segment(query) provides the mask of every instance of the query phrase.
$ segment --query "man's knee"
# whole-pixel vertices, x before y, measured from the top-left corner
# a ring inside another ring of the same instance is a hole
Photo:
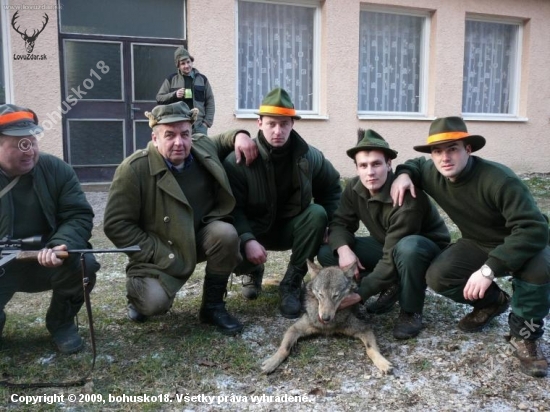
[[[127,279],[127,296],[129,300],[135,307],[138,312],[146,316],[160,315],[166,313],[170,308],[173,302],[173,298],[170,298],[164,289],[159,279],[147,277],[132,277]]]
[[[204,235],[202,245],[207,263],[207,266],[212,270],[219,273],[224,272],[231,272],[236,266],[242,262],[242,258],[239,249],[240,239],[234,226],[228,223],[219,221],[214,221],[205,228],[206,232]]]
[[[446,267],[445,261],[435,260],[429,267],[426,273],[426,282],[429,287],[435,292],[440,294],[446,291],[449,287],[444,280],[444,273],[451,268]]]
[[[325,210],[321,205],[315,204],[310,204],[303,213],[304,213],[309,223],[312,228],[319,228],[324,231],[328,224],[328,219],[327,214]]]
[[[331,266],[335,266],[339,264],[338,256],[337,258],[328,244],[323,244],[320,248],[318,252],[317,259],[320,264],[324,267]]]

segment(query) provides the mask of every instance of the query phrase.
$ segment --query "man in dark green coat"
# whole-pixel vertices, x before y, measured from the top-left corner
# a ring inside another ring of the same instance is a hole
[[[127,267],[127,278],[128,315],[131,320],[142,322],[149,316],[164,314],[170,309],[177,293],[192,274],[197,263],[206,261],[202,303],[199,316],[202,322],[217,326],[224,333],[230,335],[241,332],[243,325],[226,311],[224,300],[228,279],[235,266],[241,262],[238,236],[232,224],[231,213],[236,203],[220,160],[235,147],[237,154],[244,152],[249,162],[258,152],[247,132],[235,130],[210,138],[201,134],[192,135],[192,125],[197,115],[197,109],[190,109],[182,102],[167,105],[155,107],[151,113],[146,112],[153,134],[147,149],[138,151],[124,160],[118,168],[111,186],[104,219],[104,231],[117,247],[139,244],[141,251],[129,254],[130,261]]]
[[[360,281],[359,293],[363,301],[374,295],[385,291],[378,300],[378,314],[384,311],[383,300],[390,309],[394,302],[390,295],[395,295],[402,309],[392,333],[396,339],[408,339],[418,335],[422,328],[422,315],[426,286],[425,273],[431,262],[450,241],[449,232],[437,210],[426,194],[420,192],[416,202],[409,194],[401,208],[395,208],[389,193],[393,177],[391,162],[398,155],[379,134],[372,130],[359,129],[357,145],[346,152],[354,160],[358,176],[347,183],[339,206],[329,227],[329,243],[319,249],[318,260],[324,266],[338,265],[343,268],[356,263],[356,276]],[[369,231],[369,236],[355,237],[361,221]]]
[[[458,328],[466,332],[479,331],[493,318],[505,312],[510,304],[510,298],[494,281],[495,277],[512,276],[513,293],[509,323],[514,354],[519,358],[522,373],[540,378],[547,375],[548,363],[541,350],[539,340],[543,334],[544,318],[548,315],[550,306],[550,253],[548,219],[542,214],[528,189],[513,171],[501,164],[485,160],[471,154],[483,147],[486,141],[484,137],[468,133],[465,123],[460,117],[445,117],[432,121],[427,144],[413,147],[419,152],[431,154],[431,161],[423,157],[410,160],[396,168],[397,177],[392,188],[392,197],[397,204],[401,204],[402,197],[409,190],[414,194],[413,183],[431,196],[445,211],[461,231],[462,237],[436,258],[427,272],[427,283],[435,291],[457,302],[473,306],[473,310],[459,321]]]
[[[294,120],[300,119],[286,90],[278,88],[268,93],[260,106],[258,123],[260,130],[255,140],[259,147],[260,156],[248,167],[238,164],[235,154],[228,156],[224,163],[237,204],[234,211],[235,225],[241,240],[241,250],[245,261],[235,272],[244,274],[243,295],[249,299],[255,299],[260,293],[264,269],[263,265],[267,260],[267,250],[292,250],[287,270],[280,284],[280,311],[286,318],[297,318],[301,311],[300,293],[302,281],[307,272],[306,260],[314,258],[326,232],[327,225],[338,205],[341,192],[339,174],[319,150],[307,144],[293,128]]]
[[[42,248],[36,261],[12,261],[0,268],[0,338],[7,318],[3,309],[16,292],[32,293],[52,290],[51,302],[45,318],[46,327],[50,333],[59,351],[63,353],[75,353],[84,346],[74,319],[84,303],[83,283],[79,254],[71,254],[65,261],[57,257],[56,252],[71,249],[84,249],[92,247],[88,242],[91,236],[94,213],[83,192],[73,169],[63,161],[51,155],[39,153],[37,136],[43,131],[34,112],[29,109],[9,104],[0,105],[0,236],[4,239],[23,239],[39,235],[42,240],[36,245],[26,246],[32,249]],[[94,284],[99,266],[92,254],[84,254],[90,291]]]

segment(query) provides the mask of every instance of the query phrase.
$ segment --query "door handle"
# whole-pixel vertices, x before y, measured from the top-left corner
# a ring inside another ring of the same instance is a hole
[[[130,110],[131,108],[131,119],[134,120],[135,118],[135,112],[140,111],[141,111],[141,109],[132,105],[131,104]]]

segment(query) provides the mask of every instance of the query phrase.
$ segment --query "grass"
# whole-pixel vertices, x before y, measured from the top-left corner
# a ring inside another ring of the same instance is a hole
[[[250,302],[240,297],[240,278],[234,277],[227,300],[230,312],[238,315],[246,326],[244,333],[236,337],[223,336],[212,328],[199,323],[198,317],[204,265],[199,265],[176,299],[173,307],[167,315],[154,318],[143,324],[132,323],[126,318],[125,277],[124,270],[126,259],[125,255],[109,254],[97,256],[102,265],[92,297],[98,356],[92,380],[83,388],[0,389],[0,398],[5,400],[5,407],[19,411],[53,410],[64,409],[74,411],[98,410],[98,403],[76,403],[27,405],[10,402],[11,395],[100,394],[106,400],[108,396],[168,394],[173,403],[100,403],[101,410],[144,411],[198,409],[198,403],[175,403],[175,394],[240,395],[253,395],[271,394],[294,387],[311,388],[312,393],[336,391],[346,378],[365,379],[365,385],[390,384],[391,378],[369,379],[372,375],[380,377],[367,359],[362,343],[353,339],[316,337],[299,342],[288,359],[275,374],[268,376],[259,375],[259,366],[276,348],[284,331],[294,322],[283,318],[278,313],[278,289],[275,284],[285,271],[289,256],[288,252],[270,252],[263,293],[258,300]],[[36,294],[18,293],[6,307],[7,321],[0,349],[0,370],[2,378],[18,382],[44,382],[76,379],[88,373],[92,358],[88,335],[89,327],[84,309],[79,316],[81,334],[87,341],[85,350],[77,355],[65,356],[56,353],[45,328],[44,320],[50,294],[45,292]],[[468,309],[430,293],[426,303],[426,311],[429,324],[425,334],[404,344],[397,343],[390,337],[396,312],[378,316],[373,327],[378,338],[382,353],[413,353],[431,338],[435,339],[433,349],[438,351],[442,346],[449,353],[459,352],[469,341],[469,336],[458,335],[452,343],[441,343],[438,337],[443,331],[453,328],[458,317]],[[550,212],[550,177],[531,176],[524,181],[529,185],[543,211]],[[438,368],[428,352],[411,361],[411,371],[421,376],[427,376]],[[97,248],[112,247],[99,226],[94,229],[92,242]],[[502,287],[511,292],[510,281],[498,280]],[[342,364],[349,365],[345,375],[341,374]],[[403,405],[414,403],[409,394]],[[457,238],[460,234],[455,230],[452,237]]]

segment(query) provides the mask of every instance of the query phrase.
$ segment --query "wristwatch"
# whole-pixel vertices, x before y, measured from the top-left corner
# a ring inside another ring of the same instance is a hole
[[[481,268],[480,270],[482,275],[487,278],[491,280],[492,280],[495,278],[494,274],[492,270],[488,265],[484,264]]]

